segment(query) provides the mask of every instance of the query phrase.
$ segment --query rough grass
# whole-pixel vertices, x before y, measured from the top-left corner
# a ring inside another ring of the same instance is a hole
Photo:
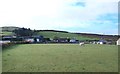
[[[57,37],[63,37],[67,38],[67,37],[71,38],[75,38],[79,40],[93,40],[98,38],[91,38],[78,35],[77,34],[69,33],[56,32],[52,32],[44,31],[43,32],[39,32],[38,35],[43,35],[44,37],[53,38],[56,36]]]
[[[72,33],[65,33],[59,32],[55,32],[49,31],[51,32],[45,31],[41,31],[43,32],[39,32],[36,34],[34,35],[41,35],[47,38],[54,38],[55,36],[58,37],[63,37],[67,38],[67,37],[71,38],[75,38],[79,40],[93,40],[97,39],[98,41],[98,38],[91,38],[82,36]],[[3,31],[5,32],[2,32],[1,31],[0,36],[13,35],[15,33],[11,32],[9,32]]]
[[[117,72],[118,70],[118,47],[114,45],[90,45],[80,46],[77,44],[26,44],[22,45],[18,45],[17,47],[13,47],[8,50],[8,49],[3,51],[3,61],[2,59],[3,65],[3,72]]]

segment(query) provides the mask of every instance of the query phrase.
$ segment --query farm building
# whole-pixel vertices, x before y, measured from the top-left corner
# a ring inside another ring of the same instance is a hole
[[[30,37],[24,37],[24,40],[29,43],[38,43],[43,42],[43,38],[45,37],[41,36],[32,36]]]
[[[69,39],[67,38],[56,38],[52,40],[55,42],[64,43],[70,42],[69,41]]]
[[[119,38],[116,43],[118,44],[116,45],[120,45],[120,38]]]
[[[35,44],[36,42],[38,42],[36,43],[43,42],[44,37],[42,36],[33,36]]]
[[[8,41],[12,42],[17,41],[23,41],[23,37],[10,36],[4,36],[3,38],[2,36],[2,41]]]
[[[75,39],[71,39],[70,42],[71,43],[75,43],[77,41]]]
[[[102,39],[98,41],[97,44],[107,44],[107,41]]]
[[[28,43],[33,43],[34,42],[34,38],[30,37],[29,38],[25,38],[24,41]]]
[[[3,36],[2,39],[2,41],[11,41],[13,37],[11,36]]]

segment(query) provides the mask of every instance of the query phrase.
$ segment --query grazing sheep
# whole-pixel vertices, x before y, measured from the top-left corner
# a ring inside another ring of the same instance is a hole
[[[97,44],[94,40],[93,44]]]
[[[86,45],[84,44],[86,43],[82,42],[78,44],[81,46]]]

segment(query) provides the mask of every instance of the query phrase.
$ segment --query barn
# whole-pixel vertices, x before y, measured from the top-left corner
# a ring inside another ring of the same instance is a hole
[[[116,45],[120,45],[120,38],[119,38],[116,43],[118,44]]]

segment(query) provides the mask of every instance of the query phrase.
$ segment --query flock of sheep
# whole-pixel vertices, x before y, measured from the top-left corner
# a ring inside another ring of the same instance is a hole
[[[80,46],[84,46],[85,45],[85,42],[79,42],[79,44]],[[102,42],[94,42],[92,44],[103,44]],[[90,43],[91,44],[91,43]]]

